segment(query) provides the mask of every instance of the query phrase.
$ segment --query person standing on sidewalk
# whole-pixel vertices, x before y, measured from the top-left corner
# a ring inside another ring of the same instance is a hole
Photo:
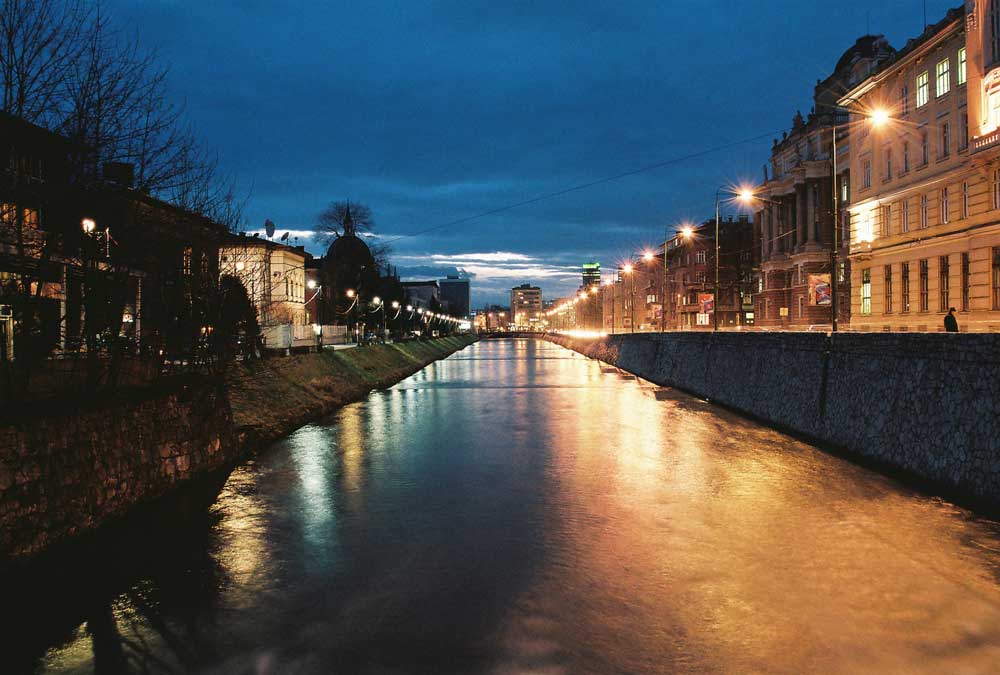
[[[945,332],[959,332],[959,329],[957,319],[955,315],[956,309],[951,307],[944,319]]]

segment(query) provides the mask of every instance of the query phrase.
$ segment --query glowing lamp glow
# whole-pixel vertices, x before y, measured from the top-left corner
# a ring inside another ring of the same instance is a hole
[[[643,258],[645,262],[650,262],[653,260],[654,256],[652,252],[648,251],[647,251],[643,254]]]
[[[632,274],[633,268],[632,264],[626,264],[623,269],[624,273],[628,274]]]
[[[374,296],[372,299],[372,304],[377,306],[381,304],[381,300],[379,296]]]
[[[317,283],[315,280],[311,279],[306,282],[307,287],[311,290],[315,289],[317,287]]]
[[[884,109],[878,108],[872,111],[870,118],[873,126],[876,127],[881,127],[888,123],[890,119],[888,112]]]
[[[347,298],[354,298],[356,294],[356,292],[352,289],[347,289],[346,294]]]
[[[391,305],[393,309],[397,309],[400,307],[400,303],[397,301],[392,301]]]
[[[91,234],[96,228],[96,224],[94,220],[89,218],[84,218],[81,222],[81,226],[83,230],[86,234]]]

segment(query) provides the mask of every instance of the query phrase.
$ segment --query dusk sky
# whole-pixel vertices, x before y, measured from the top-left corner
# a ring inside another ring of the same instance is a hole
[[[657,243],[680,222],[710,218],[716,186],[760,179],[772,140],[788,127],[797,108],[808,114],[815,80],[829,75],[837,59],[865,30],[886,35],[897,50],[921,31],[923,0],[812,2],[793,1],[667,2],[307,2],[115,0],[104,5],[171,66],[171,85],[192,123],[250,195],[247,216],[252,230],[269,218],[318,255],[324,247],[307,239],[318,214],[329,201],[349,199],[369,204],[403,278],[434,278],[460,270],[472,277],[473,306],[506,301],[510,286],[528,281],[542,286],[545,298],[571,294],[580,281],[579,264],[595,259],[608,269],[630,253]],[[479,219],[413,236],[416,232],[557,191],[751,138],[757,140]],[[926,0],[928,22],[937,22],[956,1]]]

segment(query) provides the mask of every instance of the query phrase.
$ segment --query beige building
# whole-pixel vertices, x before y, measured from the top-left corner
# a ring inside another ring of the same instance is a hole
[[[301,325],[310,323],[316,319],[308,316],[305,305],[308,295],[312,295],[306,284],[306,261],[309,256],[302,247],[291,247],[264,239],[240,235],[220,248],[220,274],[234,276],[240,280],[258,314],[258,321],[262,327],[290,324]]]
[[[540,288],[526,283],[511,289],[511,308],[512,323],[515,329],[541,329],[544,318],[542,308],[542,292]]]
[[[965,9],[955,9],[896,54],[892,60],[846,93],[839,104],[853,111],[886,110],[892,119],[879,128],[855,112],[850,149],[851,203],[850,207],[851,329],[863,331],[893,330],[941,331],[948,307],[956,307],[961,331],[1000,331],[1000,58],[1000,1],[968,2]]]

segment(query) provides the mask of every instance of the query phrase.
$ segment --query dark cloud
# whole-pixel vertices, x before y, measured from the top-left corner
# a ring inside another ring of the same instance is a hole
[[[865,17],[898,47],[921,30],[921,12],[917,2],[843,0],[835,4],[740,0],[607,3],[572,0],[544,2],[310,2],[111,0],[108,7],[171,62],[171,86],[186,102],[189,116],[220,153],[226,166],[253,192],[248,214],[254,227],[270,217],[283,230],[308,230],[327,201],[349,198],[371,205],[383,237],[389,239],[606,176],[787,127],[796,109],[808,112],[813,85],[865,29]],[[767,139],[453,227],[391,242],[396,256],[448,255],[472,251],[514,251],[536,257],[540,271],[596,258],[608,266],[644,246],[657,243],[675,223],[709,217],[717,185],[759,178],[771,142]],[[507,278],[476,273],[474,303],[500,299]],[[548,296],[569,294],[576,282],[568,275],[535,278]],[[955,3],[928,0],[927,11],[933,21]]]

